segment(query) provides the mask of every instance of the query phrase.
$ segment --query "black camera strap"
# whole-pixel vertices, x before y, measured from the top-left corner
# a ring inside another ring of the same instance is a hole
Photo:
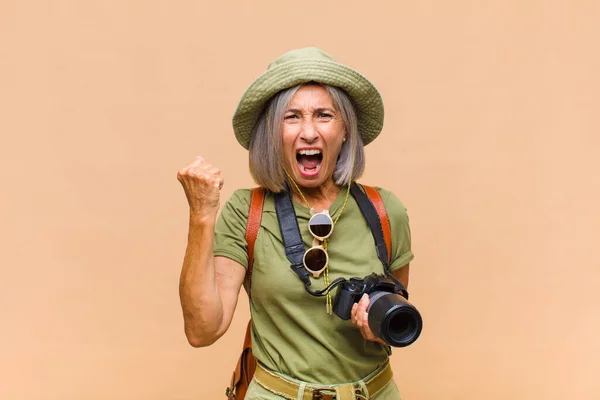
[[[275,207],[278,219],[285,250],[286,256],[291,263],[291,268],[298,276],[302,281],[306,287],[310,285],[310,281],[308,272],[304,267],[303,262],[303,258],[305,250],[293,205],[290,190],[278,192],[274,194]]]
[[[408,299],[408,292],[402,283],[397,280],[389,270],[388,259],[388,251],[385,242],[381,221],[378,213],[373,204],[366,194],[361,190],[355,182],[353,182],[350,189],[351,194],[357,203],[371,230],[375,242],[377,254],[383,265],[385,274],[393,280],[400,291],[405,298]]]
[[[288,189],[274,194],[275,207],[284,244],[286,255],[291,264],[290,267],[303,282],[307,291],[312,294],[319,296],[336,286],[342,281],[337,282],[340,278],[336,280],[327,288],[321,291],[313,292],[309,289],[310,283],[309,275],[303,264],[303,258],[305,250],[293,205],[291,193]],[[408,293],[402,284],[389,272],[388,265],[388,254],[381,223],[379,216],[373,204],[366,194],[360,189],[356,183],[352,183],[350,192],[358,205],[369,226],[375,240],[376,250],[378,256],[383,265],[385,274],[391,277],[398,286],[407,299]]]
[[[382,225],[378,214],[372,202],[362,190],[358,186],[355,182],[353,182],[350,189],[351,194],[357,203],[370,228],[375,241],[376,250],[377,254],[385,269],[387,272],[388,266],[388,253],[384,238]]]

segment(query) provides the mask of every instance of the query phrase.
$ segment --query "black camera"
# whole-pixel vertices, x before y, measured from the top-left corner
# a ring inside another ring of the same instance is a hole
[[[350,319],[353,304],[359,301],[363,294],[368,294],[370,298],[370,304],[367,310],[369,327],[373,333],[391,346],[398,347],[404,347],[413,343],[420,335],[422,328],[422,318],[417,309],[399,293],[406,293],[401,286],[385,275],[380,275],[373,273],[363,278],[352,278],[341,285],[335,297],[333,308],[334,313],[339,317],[345,320]]]

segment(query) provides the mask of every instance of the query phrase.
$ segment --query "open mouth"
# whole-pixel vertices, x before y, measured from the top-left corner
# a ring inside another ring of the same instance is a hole
[[[312,177],[318,174],[323,158],[321,150],[317,149],[305,149],[297,151],[296,158],[299,170],[301,174],[305,177]]]

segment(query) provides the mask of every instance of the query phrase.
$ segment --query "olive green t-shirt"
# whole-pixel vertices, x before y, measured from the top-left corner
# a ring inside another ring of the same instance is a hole
[[[254,357],[267,368],[306,382],[330,384],[357,381],[386,362],[390,353],[389,347],[363,339],[358,328],[350,322],[326,313],[326,299],[308,294],[299,278],[291,269],[285,253],[272,194],[266,193],[261,225],[255,244],[251,291],[252,342]],[[383,274],[383,267],[376,253],[374,239],[365,219],[353,197],[349,195],[346,206],[328,241],[329,267],[330,281],[339,278],[364,277],[374,272]],[[245,233],[251,193],[250,188],[236,191],[223,207],[215,228],[214,255],[227,257],[247,268],[248,260]],[[405,208],[395,195],[383,189],[377,188],[383,199],[390,221],[392,236],[392,253],[390,269],[392,271],[408,264],[413,258],[408,217]],[[294,201],[294,207],[305,248],[312,246],[313,238],[308,229],[309,209]],[[328,210],[334,221],[343,205],[346,192],[343,188]],[[318,279],[310,278],[312,291],[324,288],[324,278],[322,274]]]

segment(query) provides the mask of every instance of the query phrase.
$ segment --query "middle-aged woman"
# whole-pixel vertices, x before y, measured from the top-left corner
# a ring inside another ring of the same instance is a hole
[[[362,175],[365,165],[364,146],[378,137],[383,125],[383,104],[379,92],[365,77],[315,47],[290,51],[272,62],[267,70],[251,84],[241,98],[233,119],[234,132],[239,143],[249,151],[250,172],[258,185],[267,189],[259,232],[255,244],[251,284],[252,348],[264,377],[275,380],[272,385],[255,378],[251,383],[245,399],[304,399],[308,398],[365,399],[400,399],[389,365],[390,347],[372,333],[367,321],[368,294],[352,307],[351,321],[346,321],[331,313],[331,296],[315,297],[308,294],[297,275],[289,268],[274,202],[274,193],[291,192],[294,211],[305,249],[320,245],[328,253],[328,264],[322,274],[311,275],[311,288],[322,289],[336,278],[364,277],[372,273],[383,274],[369,226],[349,191],[351,183]],[[197,157],[192,163],[177,172],[190,206],[188,243],[181,274],[180,293],[187,339],[193,347],[208,346],[221,337],[230,326],[249,261],[245,232],[249,213],[251,189],[237,190],[225,204],[219,217],[220,193],[224,181],[218,168]],[[409,275],[409,263],[413,258],[406,209],[393,193],[377,187],[389,217],[393,242],[389,270],[406,288]],[[334,229],[327,239],[317,240],[307,228],[311,215],[325,211],[330,215]]]

